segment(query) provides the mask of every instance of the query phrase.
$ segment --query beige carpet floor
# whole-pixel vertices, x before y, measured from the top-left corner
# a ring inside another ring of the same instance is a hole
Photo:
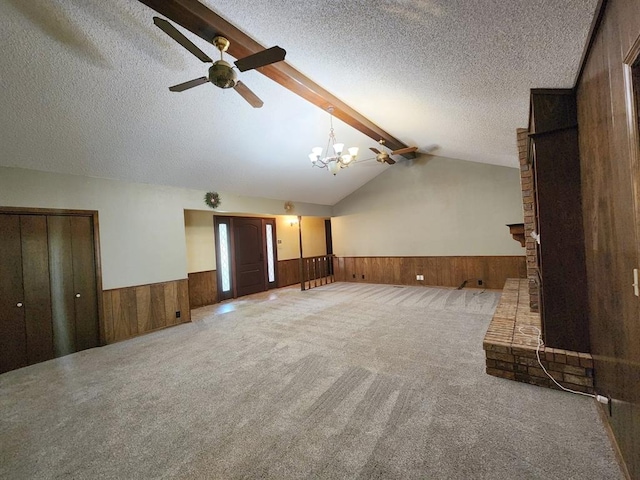
[[[5,479],[287,478],[474,479],[622,479],[593,400],[485,375],[482,339],[499,298],[499,292],[337,283],[304,292],[287,288],[193,311],[194,322],[0,375],[0,478]]]

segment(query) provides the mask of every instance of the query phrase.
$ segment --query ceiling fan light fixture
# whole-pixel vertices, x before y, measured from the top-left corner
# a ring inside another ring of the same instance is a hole
[[[209,69],[209,78],[210,82],[219,87],[224,89],[229,88],[233,88],[237,83],[237,74],[230,64],[223,60],[218,60]]]
[[[312,166],[316,166],[320,168],[325,168],[334,175],[341,169],[349,166],[356,159],[358,152],[358,147],[352,147],[348,148],[349,154],[341,154],[344,150],[344,143],[337,143],[336,140],[332,122],[333,116],[333,106],[327,109],[330,114],[330,129],[327,147],[326,146],[327,157],[322,158],[323,149],[319,147],[312,148],[311,152],[308,156],[312,163]],[[330,148],[333,150],[334,154],[329,157]]]

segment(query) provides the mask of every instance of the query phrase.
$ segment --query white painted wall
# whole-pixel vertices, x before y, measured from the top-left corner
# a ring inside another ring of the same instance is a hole
[[[216,269],[216,261],[214,229],[214,220],[212,212],[206,211],[185,210],[184,217],[187,261],[187,273],[202,272]]]
[[[7,167],[0,167],[0,206],[15,207],[97,210],[99,214],[101,257],[104,289],[131,286],[186,278],[188,269],[187,263],[184,210],[206,210],[203,200],[205,192],[200,191],[153,185],[127,183],[122,181],[58,174]],[[219,212],[239,212],[272,215],[283,213],[284,201],[236,196],[220,192],[222,200]],[[305,215],[330,216],[331,207],[296,202],[296,212]]]
[[[340,256],[454,256],[477,255],[524,255],[525,251],[510,235],[506,224],[522,223],[523,217],[519,170],[515,169],[440,157],[423,156],[415,160],[396,164],[335,205],[333,210],[332,229],[334,252]],[[363,165],[351,168],[368,168]]]

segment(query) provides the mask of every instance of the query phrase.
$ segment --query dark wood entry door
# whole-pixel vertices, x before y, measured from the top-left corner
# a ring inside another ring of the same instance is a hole
[[[261,218],[241,218],[235,217],[232,222],[235,259],[236,296],[242,296],[267,290],[265,278],[265,249],[263,235],[263,223]]]

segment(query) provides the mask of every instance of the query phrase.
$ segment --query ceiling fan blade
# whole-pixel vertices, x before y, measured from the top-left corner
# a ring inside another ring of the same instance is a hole
[[[153,17],[153,23],[157,26],[191,53],[205,63],[213,63],[212,59],[208,56],[193,43],[181,33],[169,22],[159,17]]]
[[[390,158],[387,158],[386,161],[387,164],[392,165],[396,163],[396,161]]]
[[[402,148],[391,152],[390,154],[393,155],[403,155],[403,154],[415,152],[417,149],[418,151],[418,147],[405,147],[407,148]]]
[[[260,67],[284,60],[286,54],[285,50],[278,46],[275,46],[270,48],[248,56],[234,62],[239,71],[242,72]]]
[[[381,153],[378,149],[371,147],[370,146],[370,150],[374,152],[377,155]]]
[[[252,107],[257,108],[261,108],[263,105],[263,101],[248,88],[245,84],[240,81],[239,80],[233,89],[240,94]]]
[[[196,79],[195,79],[176,85],[169,87],[169,90],[173,92],[181,92],[188,89],[201,85],[208,82],[208,77],[201,77]]]

